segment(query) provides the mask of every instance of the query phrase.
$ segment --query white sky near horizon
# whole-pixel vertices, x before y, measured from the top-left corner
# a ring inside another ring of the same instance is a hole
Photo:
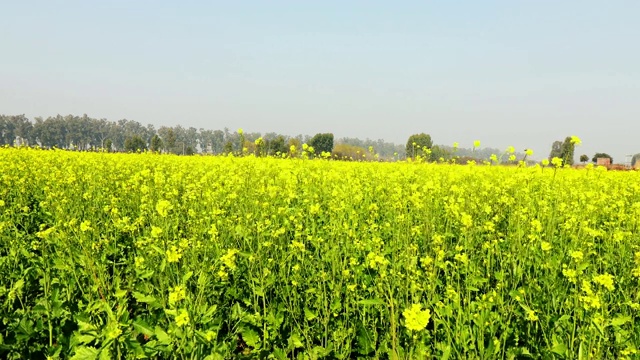
[[[74,114],[114,120],[125,118],[148,124],[214,129],[239,128],[252,132],[276,132],[290,135],[332,132],[337,137],[380,138],[403,145],[412,133],[429,132],[435,144],[471,146],[477,138],[483,146],[533,148],[536,159],[548,156],[552,142],[574,134],[583,140],[575,155],[609,152],[616,162],[623,162],[626,154],[640,153],[640,1],[530,1],[312,1],[183,1],[22,1],[2,1],[0,29],[0,114],[24,114],[29,117]]]

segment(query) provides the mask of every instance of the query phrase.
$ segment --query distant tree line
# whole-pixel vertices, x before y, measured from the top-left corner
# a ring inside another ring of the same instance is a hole
[[[145,126],[136,121],[124,119],[116,121],[92,118],[85,114],[81,116],[69,115],[58,115],[45,118],[37,117],[31,120],[24,115],[0,115],[0,145],[23,146],[39,146],[45,148],[74,149],[84,151],[95,149],[118,152],[152,150],[150,151],[188,155],[196,153],[210,154],[251,153],[262,155],[290,154],[292,150],[297,153],[303,152],[303,144],[307,144],[314,149],[315,154],[331,153],[333,158],[339,159],[360,160],[366,153],[366,159],[392,160],[405,157],[401,146],[381,139],[377,140],[344,137],[340,139],[334,139],[333,134],[323,133],[313,136],[305,135],[289,136],[273,132],[265,133],[232,131],[227,128],[220,130],[178,126],[171,127],[163,126],[157,128],[150,124]]]
[[[300,135],[293,137],[271,132],[266,134],[231,131],[227,128],[220,130],[197,129],[193,127],[186,128],[179,125],[172,127],[163,126],[156,128],[150,124],[145,126],[136,121],[124,119],[116,121],[92,118],[86,115],[80,116],[69,115],[65,116],[58,115],[46,118],[36,117],[32,122],[24,115],[0,115],[0,145],[23,146],[39,146],[45,148],[73,149],[78,150],[105,149],[107,151],[130,151],[147,150],[184,155],[197,153],[213,154],[255,152],[258,146],[263,155],[274,155],[278,153],[288,153],[293,145],[297,149],[301,149],[303,143],[309,143],[313,137]],[[327,135],[318,134],[315,140],[320,148],[331,152],[333,144],[333,134],[330,140]]]
[[[171,127],[163,126],[157,128],[150,124],[145,126],[136,121],[124,119],[116,121],[92,118],[85,114],[81,116],[69,115],[64,116],[36,117],[32,121],[24,115],[0,115],[0,145],[23,146],[83,150],[102,149],[106,151],[129,152],[149,150],[157,152],[189,155],[197,153],[206,154],[254,154],[259,156],[296,155],[308,150],[303,148],[304,143],[311,148],[315,156],[328,154],[335,159],[362,161],[385,161],[419,157],[429,161],[447,161],[454,159],[484,161],[505,152],[499,149],[474,147],[470,149],[434,144],[429,134],[422,133],[411,135],[405,146],[381,140],[363,139],[346,137],[337,139],[330,133],[320,133],[313,136],[305,135],[289,136],[272,132],[266,133],[235,131],[226,128],[219,130],[178,126]],[[573,164],[575,144],[570,136],[563,141],[554,141],[549,158],[558,157],[566,164]],[[611,157],[604,153],[598,153],[593,158],[594,163],[598,157]],[[632,165],[640,160],[640,153],[632,158]],[[515,157],[522,160],[526,156],[517,151]],[[579,161],[589,161],[584,154]]]

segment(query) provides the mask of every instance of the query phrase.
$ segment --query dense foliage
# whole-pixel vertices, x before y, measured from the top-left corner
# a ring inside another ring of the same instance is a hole
[[[333,152],[334,144],[334,135],[331,133],[319,133],[310,139],[309,144],[311,146],[314,148],[316,154],[320,154],[324,152],[329,153]]]
[[[607,158],[611,160],[609,160],[613,165],[613,160],[612,156],[606,153],[597,153],[593,156],[592,161],[592,162],[596,163],[599,158]]]
[[[258,138],[262,139],[262,154],[272,155],[288,153],[291,144],[300,149],[303,142],[320,149],[317,153],[330,152],[334,144],[333,133],[319,134],[313,137],[306,135],[288,136],[271,132],[263,134],[231,131],[227,128],[221,130],[197,129],[193,127],[186,128],[180,125],[172,127],[162,126],[157,129],[151,124],[145,126],[136,121],[124,119],[116,121],[92,118],[86,115],[79,116],[70,115],[64,116],[59,115],[43,118],[37,117],[32,121],[23,115],[0,115],[0,145],[28,145],[49,148],[85,150],[94,149],[106,149],[110,151],[130,151],[145,148],[158,152],[185,154],[198,152],[208,154],[242,154],[245,147],[249,153],[257,153],[255,143]],[[336,139],[336,143],[367,148],[374,145],[378,154],[386,159],[394,159],[396,153],[402,146],[380,140],[362,140],[355,138]],[[127,147],[127,141],[139,137],[145,145],[136,140],[134,147]]]
[[[433,142],[430,135],[425,133],[411,135],[407,141],[405,149],[405,153],[407,158],[413,158],[419,156],[429,159],[431,153],[431,149],[433,146]]]
[[[0,151],[0,357],[9,359],[68,358],[78,359],[151,358],[229,359],[234,358],[390,358],[512,358],[529,354],[535,358],[622,358],[635,356],[640,339],[638,278],[640,274],[640,172],[611,172],[589,165],[586,170],[532,167],[472,166],[414,163],[368,163],[246,157],[185,157],[168,155],[87,153],[13,148]]]

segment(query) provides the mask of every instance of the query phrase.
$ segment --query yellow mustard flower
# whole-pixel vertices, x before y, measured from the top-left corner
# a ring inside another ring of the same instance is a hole
[[[172,305],[186,298],[186,289],[182,286],[178,285],[171,290],[169,296],[169,303]]]
[[[598,275],[593,278],[593,281],[598,284],[606,288],[607,290],[612,291],[614,290],[614,277],[607,273],[603,273],[605,274]]]
[[[405,327],[412,331],[420,331],[426,328],[430,319],[431,314],[429,309],[422,310],[422,306],[419,304],[412,304],[411,308],[408,308],[403,311],[403,315],[405,319]]]
[[[177,262],[181,259],[182,255],[177,246],[173,246],[168,250],[166,251],[167,259],[168,262],[172,263]]]
[[[186,325],[189,324],[190,319],[187,311],[183,309],[181,310],[180,310],[178,315],[175,318],[175,322],[177,326],[181,327]]]
[[[151,236],[154,238],[159,238],[163,231],[162,228],[156,227],[157,226],[152,226],[151,231]]]
[[[171,203],[169,201],[165,200],[159,200],[156,205],[156,210],[161,217],[166,217],[171,207]]]

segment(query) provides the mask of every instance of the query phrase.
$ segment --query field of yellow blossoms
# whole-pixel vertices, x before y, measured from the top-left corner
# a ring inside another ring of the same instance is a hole
[[[601,168],[573,169],[534,166],[520,167],[410,163],[375,163],[263,158],[90,153],[0,148],[0,357],[10,359],[130,359],[153,358],[194,359],[425,359],[502,359],[525,358],[566,359],[619,359],[640,357],[640,172],[608,172]]]

